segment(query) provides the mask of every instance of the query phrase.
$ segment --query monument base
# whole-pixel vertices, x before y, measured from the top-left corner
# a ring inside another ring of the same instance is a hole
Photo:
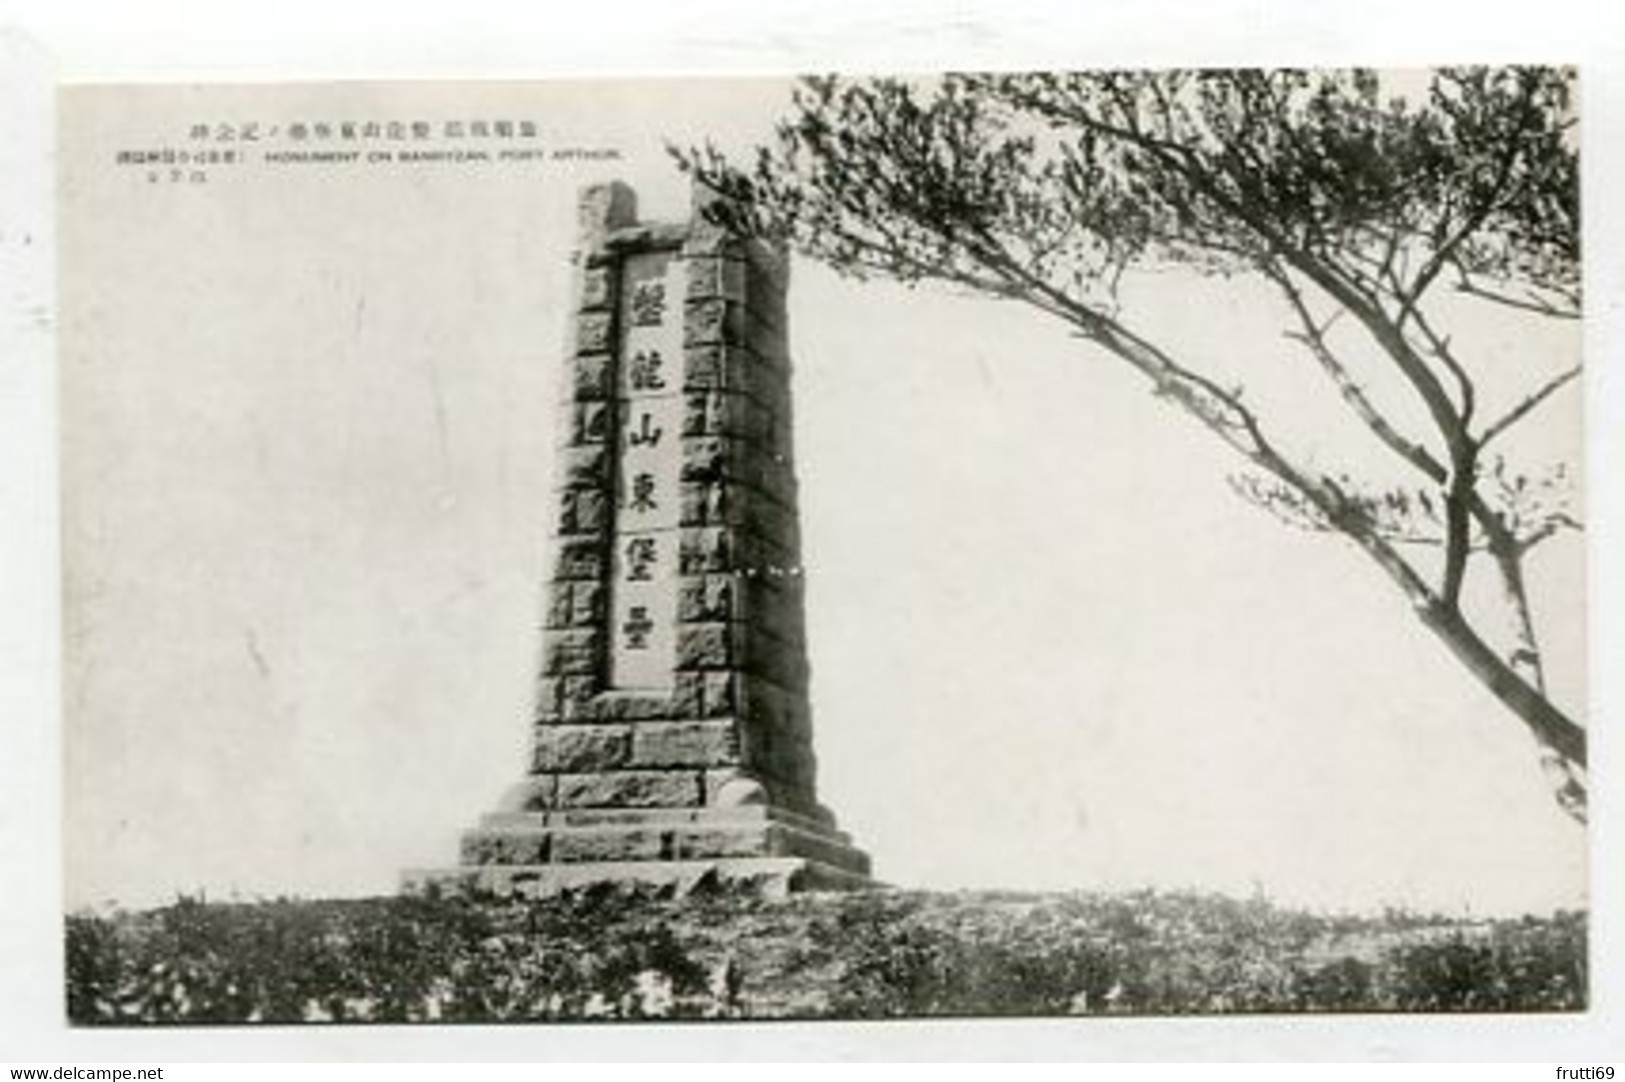
[[[618,809],[491,813],[463,837],[461,866],[449,869],[412,870],[403,874],[403,889],[409,893],[443,892],[499,896],[544,897],[604,884],[643,887],[685,895],[697,890],[740,889],[771,898],[808,890],[872,889],[869,856],[851,846],[849,836],[815,819],[770,806],[736,808]]]

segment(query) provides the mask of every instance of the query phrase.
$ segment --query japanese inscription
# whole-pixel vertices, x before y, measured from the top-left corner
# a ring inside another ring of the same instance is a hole
[[[670,302],[683,296],[682,263],[670,252],[632,256],[624,263],[616,413],[618,421],[609,686],[614,691],[670,691],[674,681],[677,604],[681,452],[680,438],[684,405],[680,392],[682,347],[681,309]]]

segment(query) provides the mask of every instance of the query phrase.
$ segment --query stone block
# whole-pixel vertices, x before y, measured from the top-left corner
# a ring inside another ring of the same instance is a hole
[[[603,612],[604,596],[604,587],[596,581],[582,581],[570,584],[570,606],[568,622],[571,626],[580,627],[594,626],[599,620]]]
[[[680,499],[679,526],[690,526],[721,525],[724,521],[726,503],[728,495],[726,486],[719,482],[688,482],[680,484]]]
[[[555,524],[555,536],[562,537],[568,536],[605,538],[610,525],[608,511],[609,501],[604,488],[582,488],[573,490],[561,489],[556,494],[557,518]],[[607,476],[604,483],[607,488]]]
[[[720,767],[739,762],[739,748],[735,724],[731,721],[650,722],[634,726],[632,732],[631,765],[638,767]]]
[[[736,391],[689,392],[685,395],[682,433],[684,437],[717,436],[730,436],[757,446],[765,445],[773,435],[774,421],[768,409],[746,394]]]
[[[596,673],[599,669],[602,650],[601,637],[596,629],[548,630],[543,634],[543,673],[548,676],[585,675]]]
[[[684,376],[683,387],[685,391],[730,391],[749,394],[751,390],[749,375],[755,357],[742,347],[710,344],[684,348]]]
[[[710,574],[732,570],[735,564],[736,552],[736,539],[733,532],[724,527],[706,527],[702,528],[686,528],[681,531],[679,543],[679,574],[684,575]]]
[[[667,718],[672,714],[672,705],[669,697],[661,695],[617,692],[599,696],[592,705],[592,714],[595,719],[607,721],[640,721]]]
[[[736,456],[726,437],[711,437],[684,439],[680,479],[685,482],[717,483],[732,475],[736,475],[737,464],[731,461]]]
[[[560,472],[563,486],[573,489],[602,489],[610,483],[608,467],[609,461],[608,447],[604,444],[564,447],[560,453]]]
[[[555,862],[568,864],[598,862],[653,860],[664,859],[668,849],[665,832],[657,829],[584,828],[557,831],[552,838],[552,858]]]
[[[799,550],[799,534],[794,515],[766,494],[737,481],[689,481],[682,484],[679,526],[729,526],[749,531],[772,543],[788,554]]]
[[[697,301],[721,298],[726,300],[743,301],[747,299],[746,263],[740,258],[722,255],[702,256],[695,255],[685,260],[687,278],[686,300]]]
[[[706,717],[726,717],[734,714],[739,704],[739,678],[734,673],[725,671],[708,671],[703,674],[704,686],[702,709]]]
[[[613,281],[611,268],[606,267],[583,269],[579,279],[578,309],[583,312],[604,310],[612,307],[613,297]]]
[[[753,824],[745,828],[711,827],[680,828],[674,831],[672,837],[672,850],[676,859],[694,859],[760,856],[770,855],[769,831],[761,824]]]
[[[575,351],[577,355],[598,354],[606,352],[612,348],[611,342],[613,319],[609,312],[587,312],[577,315],[575,322]]]
[[[677,631],[677,670],[682,671],[728,668],[736,658],[733,629],[729,624],[679,624]]]
[[[614,392],[613,382],[614,369],[611,356],[607,352],[576,356],[571,360],[571,393],[576,400],[589,400],[608,399]]]
[[[601,474],[597,487],[559,491],[559,535],[575,534],[604,536],[609,528],[609,501],[606,491],[609,481],[607,474]],[[585,459],[567,460],[567,466],[585,463]],[[566,449],[573,454],[581,448]]]
[[[574,446],[606,442],[609,434],[610,407],[608,401],[587,400],[570,403],[565,410],[565,428],[567,435],[567,445]]]
[[[562,680],[552,677],[543,677],[537,681],[534,708],[534,720],[541,722],[556,722],[562,718]]]
[[[775,453],[765,453],[743,441],[731,437],[708,436],[686,438],[683,442],[683,457],[679,478],[686,483],[707,483],[728,482],[741,484],[785,507],[795,507],[796,486],[787,455]]]
[[[674,674],[674,689],[671,698],[672,716],[680,718],[695,718],[701,716],[703,708],[704,674],[699,672],[683,672]]]
[[[569,582],[557,582],[550,586],[544,626],[548,629],[564,629],[571,625],[571,590]]]
[[[679,584],[678,620],[682,622],[722,621],[736,619],[739,611],[737,604],[738,581],[734,575],[726,573],[700,573],[684,577]]]
[[[496,833],[477,831],[464,835],[461,841],[461,863],[468,865],[515,865],[544,863],[548,860],[549,846],[547,833]]]
[[[581,191],[577,205],[578,244],[586,250],[602,244],[609,233],[633,225],[636,221],[636,194],[630,186],[619,180],[590,185]]]
[[[560,682],[560,706],[563,719],[569,721],[587,720],[590,716],[591,707],[600,691],[600,673],[595,673],[588,675],[573,675],[564,677]]]
[[[607,807],[616,808],[684,807],[699,806],[702,795],[700,774],[692,771],[623,770],[614,772],[558,775],[557,806],[563,808]]]
[[[534,735],[532,769],[537,772],[576,773],[610,770],[623,765],[631,758],[632,734],[627,726],[601,725],[556,725],[541,727]]]
[[[596,538],[560,538],[557,543],[554,562],[553,579],[560,581],[593,580],[603,578],[605,566],[605,555],[603,542]]]
[[[508,788],[499,800],[497,809],[502,813],[530,813],[544,811],[556,806],[557,792],[557,778],[551,775],[534,775],[523,779]]]

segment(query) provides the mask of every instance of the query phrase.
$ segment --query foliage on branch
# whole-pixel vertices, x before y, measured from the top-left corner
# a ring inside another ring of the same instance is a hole
[[[683,166],[723,197],[711,211],[739,230],[777,236],[849,275],[950,283],[987,296],[1019,301],[1067,323],[1078,337],[1131,365],[1162,395],[1245,460],[1232,486],[1289,523],[1351,540],[1401,592],[1417,616],[1535,737],[1563,807],[1584,818],[1585,729],[1549,699],[1522,564],[1534,546],[1564,530],[1580,528],[1567,472],[1520,469],[1485,449],[1577,381],[1579,366],[1531,363],[1510,409],[1490,411],[1485,362],[1450,335],[1451,317],[1462,304],[1491,306],[1531,320],[1580,316],[1579,191],[1573,71],[1525,66],[1432,71],[1425,84],[1367,71],[1238,70],[947,75],[923,80],[806,78],[772,144],[739,164],[710,147],[674,152]],[[1168,268],[1257,279],[1276,296],[1286,331],[1331,396],[1409,477],[1403,484],[1328,471],[1285,439],[1239,387],[1157,341],[1156,330],[1134,322],[1127,277]],[[1463,584],[1482,565],[1502,584],[1504,633],[1463,607]],[[1375,356],[1382,394],[1362,371]]]

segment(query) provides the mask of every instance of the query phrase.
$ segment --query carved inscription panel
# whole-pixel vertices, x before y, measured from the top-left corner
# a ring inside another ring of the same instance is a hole
[[[609,683],[611,691],[670,691],[674,682],[678,596],[681,446],[684,264],[671,253],[652,253],[630,257],[623,266],[616,415],[618,424]]]

